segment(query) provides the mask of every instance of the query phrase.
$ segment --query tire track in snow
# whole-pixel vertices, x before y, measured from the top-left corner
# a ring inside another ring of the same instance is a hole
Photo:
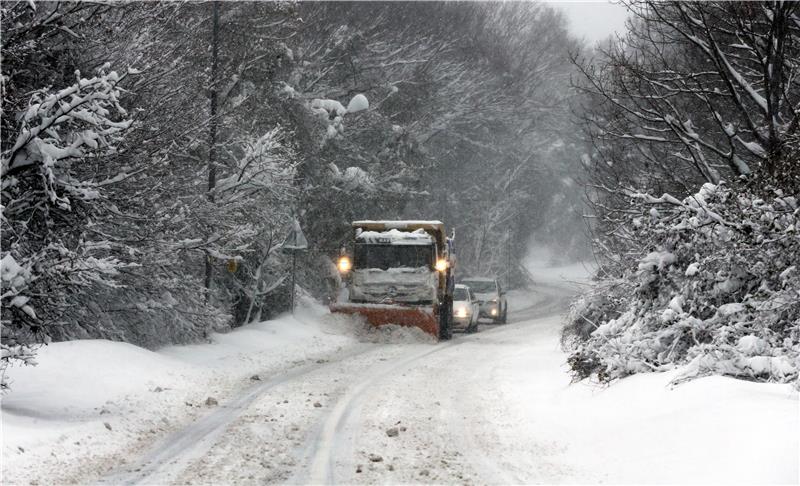
[[[313,438],[307,456],[310,467],[306,477],[294,482],[309,484],[337,484],[337,467],[352,465],[346,462],[355,457],[353,445],[347,432],[354,430],[352,421],[358,419],[358,412],[362,405],[374,392],[374,384],[420,360],[447,350],[451,350],[461,344],[478,341],[487,335],[506,334],[520,331],[520,324],[563,312],[572,294],[562,286],[557,285],[539,284],[536,289],[542,290],[541,298],[522,308],[511,312],[515,321],[505,325],[493,325],[489,328],[482,326],[480,333],[462,336],[452,341],[438,344],[435,349],[424,350],[409,357],[391,362],[356,383],[338,401]],[[479,465],[481,470],[495,478],[503,478],[502,483],[518,483],[518,478],[487,458],[478,453],[470,454],[472,460]],[[476,442],[464,431],[451,428],[450,432],[460,440],[472,444]]]
[[[335,473],[337,462],[337,455],[352,457],[352,448],[345,435],[353,413],[368,395],[368,391],[374,383],[408,366],[414,362],[435,353],[451,348],[460,344],[460,340],[440,343],[433,349],[426,349],[411,356],[400,359],[381,367],[351,387],[337,403],[323,424],[318,435],[314,439],[314,444],[310,456],[310,466],[307,480],[302,481],[309,484],[335,484]]]
[[[372,344],[339,357],[334,361],[297,367],[256,385],[251,386],[213,412],[165,438],[136,462],[100,480],[97,484],[163,484],[175,479],[190,465],[209,451],[228,427],[244,413],[247,408],[273,388],[291,382],[320,369],[381,348],[381,344]],[[556,286],[548,286],[542,299],[510,313],[516,322],[506,325],[493,326],[478,334],[462,336],[452,341],[440,343],[433,348],[428,347],[411,355],[392,360],[377,369],[373,369],[364,377],[348,388],[329,414],[321,420],[305,455],[308,459],[310,478],[306,483],[335,483],[336,457],[352,457],[352,444],[348,442],[345,432],[359,407],[369,396],[371,385],[429,355],[451,349],[460,344],[477,340],[484,336],[511,329],[520,320],[530,320],[532,316],[549,315],[563,307],[563,299],[555,298],[563,295],[563,289]]]
[[[174,479],[195,460],[201,457],[213,446],[220,435],[252,404],[272,388],[302,377],[319,369],[375,350],[378,345],[368,345],[360,349],[344,354],[333,362],[317,363],[296,367],[260,383],[246,388],[240,395],[221,405],[218,409],[163,439],[138,461],[125,467],[125,471],[116,471],[95,483],[99,485],[165,484]]]
[[[430,355],[452,349],[462,344],[480,340],[482,336],[497,334],[512,330],[517,327],[512,324],[506,325],[499,325],[476,334],[466,335],[444,343],[440,342],[434,349],[426,349],[411,356],[390,362],[376,370],[349,388],[343,397],[339,399],[315,436],[307,456],[310,464],[307,477],[298,482],[309,484],[336,484],[336,479],[337,459],[341,457],[354,458],[352,444],[348,442],[347,432],[351,427],[350,420],[358,417],[357,411],[362,403],[370,396],[369,392],[377,382],[393,374]]]

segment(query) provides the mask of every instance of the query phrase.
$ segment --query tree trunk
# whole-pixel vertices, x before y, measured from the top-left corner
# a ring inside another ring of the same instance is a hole
[[[209,135],[208,170],[208,198],[212,203],[214,200],[213,190],[216,184],[216,159],[217,125],[217,87],[218,53],[219,21],[218,20],[219,1],[213,1],[212,28],[212,55],[210,89],[210,112]],[[213,273],[213,268],[210,255],[205,254],[205,277],[206,301],[208,301]]]

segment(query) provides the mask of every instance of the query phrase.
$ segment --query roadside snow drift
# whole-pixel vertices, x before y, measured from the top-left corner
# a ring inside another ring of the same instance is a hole
[[[317,305],[306,302],[296,315],[242,327],[229,333],[211,335],[210,343],[184,346],[171,346],[153,352],[129,344],[102,340],[88,340],[54,343],[40,349],[37,358],[38,366],[8,369],[12,390],[2,400],[2,475],[4,484],[82,482],[130,459],[133,452],[193,418],[207,413],[214,401],[221,403],[236,390],[249,384],[254,373],[269,375],[357,343],[356,338],[338,332],[320,318],[328,311]]]

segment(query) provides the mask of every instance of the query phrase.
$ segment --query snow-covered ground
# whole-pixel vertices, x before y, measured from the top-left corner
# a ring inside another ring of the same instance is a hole
[[[39,350],[36,367],[11,368],[8,372],[13,390],[2,398],[2,475],[4,484],[43,484],[82,482],[136,458],[134,454],[145,450],[156,440],[209,413],[214,407],[205,404],[209,397],[221,403],[260,381],[252,379],[257,374],[262,380],[291,368],[324,359],[332,353],[359,346],[354,336],[320,319],[325,309],[307,302],[295,315],[244,327],[229,333],[213,335],[207,344],[167,347],[155,352],[128,344],[103,340],[86,340],[51,344]]]
[[[635,375],[606,388],[587,383],[571,384],[558,338],[563,311],[576,283],[585,281],[583,266],[552,269],[532,259],[528,266],[537,284],[532,290],[510,292],[510,325],[482,325],[479,333],[436,344],[414,332],[390,328],[370,334],[345,319],[333,318],[309,303],[296,317],[286,317],[214,336],[211,344],[169,347],[154,353],[121,343],[90,341],[56,344],[41,350],[39,367],[13,370],[14,389],[3,401],[3,483],[193,483],[443,483],[482,484],[559,483],[798,483],[798,394],[789,386],[710,377],[672,387],[673,374]],[[210,395],[220,404],[205,404]]]

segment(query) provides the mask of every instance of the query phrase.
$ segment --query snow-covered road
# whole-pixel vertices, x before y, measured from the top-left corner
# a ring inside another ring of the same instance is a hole
[[[512,314],[508,325],[483,324],[478,334],[458,335],[450,342],[437,344],[408,331],[358,336],[349,325],[328,316],[315,316],[324,324],[283,345],[284,349],[272,348],[275,360],[297,352],[297,343],[313,343],[293,365],[272,368],[250,355],[219,351],[220,341],[202,349],[208,360],[224,363],[218,371],[238,379],[216,389],[220,406],[190,407],[191,413],[162,412],[180,423],[144,441],[131,426],[129,442],[117,438],[116,449],[98,445],[93,468],[91,457],[54,449],[85,466],[60,477],[58,468],[41,466],[35,459],[46,457],[47,445],[25,443],[31,450],[23,454],[14,448],[24,442],[17,427],[4,434],[4,474],[7,482],[92,482],[104,484],[427,483],[492,484],[565,483],[796,483],[798,479],[798,395],[789,386],[751,383],[713,376],[671,388],[669,373],[633,376],[607,388],[587,383],[571,384],[558,338],[562,317],[573,288],[553,275],[529,291],[510,294]],[[185,347],[176,347],[164,353],[184,366],[198,355]],[[4,419],[21,420],[4,409]],[[75,434],[66,428],[63,434],[70,442]],[[162,406],[178,407],[184,404],[165,401]],[[149,423],[157,422],[152,408],[149,413]],[[24,468],[38,468],[35,474],[25,474]],[[208,392],[195,390],[195,400]],[[258,381],[246,378],[260,372]],[[60,464],[48,457],[44,464]]]
[[[558,317],[545,320],[524,319],[535,314],[551,314],[563,304],[564,290],[558,287],[542,286],[529,302],[522,299],[522,307],[512,313],[510,326],[482,325],[479,334],[459,335],[449,343],[415,349],[394,361],[372,369],[338,401],[333,412],[325,421],[322,431],[311,440],[317,443],[308,472],[301,470],[297,482],[328,483],[388,482],[393,483],[426,482],[446,483],[511,484],[530,482],[532,478],[515,476],[502,459],[505,455],[501,438],[503,431],[494,430],[504,407],[495,385],[497,365],[508,354],[509,346],[518,347],[530,339],[536,340],[543,323],[557,323]]]
[[[491,374],[505,344],[536,337],[534,315],[557,315],[570,293],[560,286],[540,286],[535,294],[515,294],[518,307],[511,320],[518,323],[504,326],[482,325],[480,334],[458,335],[451,342],[435,344],[417,335],[404,333],[322,360],[294,368],[249,388],[213,412],[162,440],[140,459],[101,479],[104,484],[221,483],[240,481],[310,483],[396,482],[431,481],[463,482],[473,477],[477,482],[521,482],[476,452],[491,447],[491,421],[482,429],[469,425],[484,423],[499,406],[494,398],[481,403],[493,380]],[[398,435],[389,438],[387,430],[395,428]],[[481,430],[481,437],[472,437],[470,430]],[[460,451],[456,444],[473,443]],[[557,318],[548,320],[557,327]]]

